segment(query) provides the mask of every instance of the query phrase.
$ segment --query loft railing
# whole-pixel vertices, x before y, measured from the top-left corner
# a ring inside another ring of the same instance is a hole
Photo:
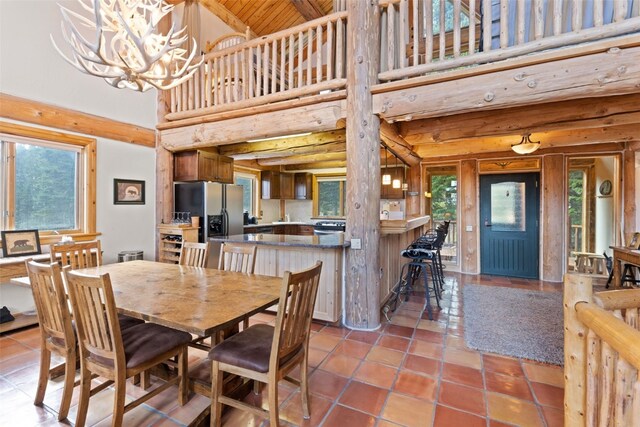
[[[640,379],[638,375],[640,367],[640,289],[615,290],[592,294],[592,278],[586,275],[566,274],[564,285],[565,379],[565,423],[566,427],[581,426],[640,426]]]
[[[168,119],[173,120],[297,98],[302,96],[327,92],[346,87],[346,24],[347,12],[338,12],[289,29],[206,54],[203,63],[191,79],[170,90]]]
[[[380,2],[381,54],[379,80],[390,81],[460,67],[492,62],[536,52],[640,31],[640,0],[439,0],[384,0]]]

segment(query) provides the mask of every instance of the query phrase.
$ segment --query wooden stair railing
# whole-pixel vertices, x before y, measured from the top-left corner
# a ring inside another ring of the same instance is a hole
[[[592,278],[586,275],[566,274],[564,281],[565,375],[565,423],[566,427],[581,426],[640,426],[640,379],[638,375],[640,368],[640,289],[620,290],[592,293]]]

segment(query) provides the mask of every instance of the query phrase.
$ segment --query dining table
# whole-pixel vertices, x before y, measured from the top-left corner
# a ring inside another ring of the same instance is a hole
[[[152,261],[138,260],[75,270],[75,272],[91,275],[109,274],[115,301],[118,312],[136,318],[152,322],[203,337],[207,337],[236,324],[246,317],[262,311],[278,302],[282,282],[282,278],[156,262]]]
[[[622,264],[631,264],[640,268],[640,250],[630,248],[623,246],[610,246],[613,252],[613,287],[616,288],[623,286],[622,280]]]

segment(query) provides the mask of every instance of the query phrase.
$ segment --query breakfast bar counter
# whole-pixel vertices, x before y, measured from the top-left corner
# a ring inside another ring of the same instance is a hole
[[[323,264],[314,313],[314,319],[335,323],[340,320],[342,308],[342,291],[345,250],[349,246],[349,242],[345,240],[344,233],[308,236],[294,235],[256,234],[231,235],[227,237],[216,238],[211,240],[244,245],[257,245],[255,274],[271,276],[283,277],[285,271],[295,272],[312,267],[319,260]]]

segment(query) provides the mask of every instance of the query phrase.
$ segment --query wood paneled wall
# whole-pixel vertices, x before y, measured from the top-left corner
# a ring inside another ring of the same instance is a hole
[[[564,271],[566,246],[565,241],[566,230],[565,187],[565,160],[562,154],[544,156],[542,164],[541,185],[542,185],[541,200],[540,228],[541,232],[541,279],[558,282],[562,280]]]

